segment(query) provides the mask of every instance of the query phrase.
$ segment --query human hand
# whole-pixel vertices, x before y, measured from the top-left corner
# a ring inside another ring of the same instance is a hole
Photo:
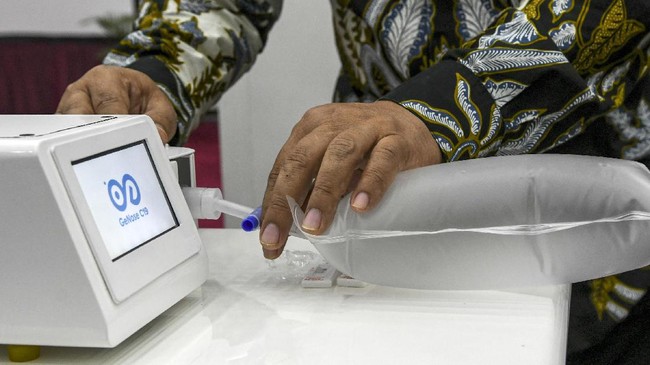
[[[321,234],[328,228],[334,217],[339,200],[348,192],[352,192],[351,206],[357,213],[372,209],[379,202],[398,172],[442,162],[440,148],[422,121],[400,105],[390,101],[380,101],[372,103],[358,103],[328,104],[310,109],[296,125],[278,155],[269,177],[263,203],[262,229],[260,239],[265,257],[271,259],[278,258],[284,248],[292,223],[292,217],[285,197],[290,196],[305,207],[306,215],[301,225],[304,230],[313,234]]]
[[[139,71],[115,66],[100,65],[93,68],[76,81],[67,86],[55,113],[66,114],[146,114],[153,119],[157,127],[161,140],[166,143],[175,135],[177,126],[177,115],[169,99],[158,87],[154,81],[145,74]]]

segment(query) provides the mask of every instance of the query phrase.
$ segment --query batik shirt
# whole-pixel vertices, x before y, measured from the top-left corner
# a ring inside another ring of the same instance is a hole
[[[501,155],[554,152],[569,152],[650,161],[650,79],[648,72],[650,5],[647,0],[530,0],[526,2],[499,0],[331,0],[334,31],[342,66],[334,97],[335,101],[373,101],[381,98],[395,101],[420,118],[438,144],[446,161]],[[137,29],[105,58],[105,63],[130,67],[148,73],[171,98],[180,120],[175,142],[183,143],[204,112],[252,65],[281,9],[281,0],[141,0]],[[569,352],[584,349],[606,337],[611,328],[625,319],[629,310],[643,297],[650,282],[650,273],[647,269],[573,285]]]

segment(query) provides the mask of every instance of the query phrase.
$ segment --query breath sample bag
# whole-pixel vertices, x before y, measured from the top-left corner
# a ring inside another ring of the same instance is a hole
[[[422,289],[499,289],[579,282],[635,269],[650,264],[650,173],[644,165],[636,162],[598,157],[548,154],[482,158],[424,167],[400,173],[378,206],[369,212],[360,214],[351,209],[348,196],[341,200],[333,223],[325,234],[317,236],[302,232],[328,262],[347,275],[373,284]],[[289,198],[295,222],[302,222],[304,215],[297,204]]]

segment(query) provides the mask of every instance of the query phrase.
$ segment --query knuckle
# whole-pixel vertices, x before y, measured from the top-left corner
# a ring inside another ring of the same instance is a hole
[[[96,108],[97,110],[101,110],[107,107],[115,104],[119,102],[119,99],[114,95],[110,93],[104,92],[101,93],[97,95]]]
[[[67,85],[64,91],[64,95],[68,94],[68,95],[73,93],[77,91],[78,87],[78,86],[77,82],[74,82]]]
[[[298,125],[303,125],[310,130],[331,120],[333,115],[338,110],[335,108],[333,108],[328,104],[309,108],[303,115]]]
[[[371,187],[373,187],[377,190],[383,191],[387,189],[389,185],[388,177],[385,172],[377,168],[370,167],[363,171],[363,177],[369,185]]]
[[[292,174],[299,171],[303,171],[309,168],[310,155],[307,147],[305,146],[298,145],[287,155],[286,161],[283,167],[286,173]]]
[[[276,181],[279,175],[279,169],[277,168],[273,168],[270,172],[268,176],[268,180],[271,181]]]
[[[329,199],[338,198],[341,194],[337,193],[337,191],[333,184],[328,181],[319,181],[319,183],[315,185],[312,192],[312,196],[319,196],[322,198]]]
[[[326,104],[327,105],[322,105],[311,107],[304,113],[303,118],[304,119],[319,119],[331,113],[331,108]]]
[[[306,130],[310,130],[314,128],[320,123],[321,118],[321,114],[317,107],[312,107],[305,112],[300,120],[296,125],[294,129],[298,132],[302,132]]]
[[[280,196],[282,195],[274,194],[276,195],[272,196],[270,200],[267,208],[268,210],[277,212],[280,211],[288,211],[288,205],[285,196]]]
[[[269,193],[275,188],[275,185],[280,175],[280,168],[276,166],[274,166],[270,172],[267,179],[267,187],[266,192]]]
[[[84,85],[81,81],[78,80],[74,82],[67,85],[62,95],[61,99],[67,102],[71,99],[73,99],[82,95],[89,95]]]
[[[90,72],[99,73],[106,72],[109,68],[109,66],[105,65],[96,65],[90,69]]]
[[[308,128],[303,120],[301,120],[292,127],[289,140],[295,139],[293,140],[295,140],[300,138],[305,135],[308,130]]]
[[[302,119],[304,120],[308,120],[316,118],[320,114],[319,109],[320,111],[319,107],[311,107],[305,112]]]
[[[397,162],[401,158],[402,154],[399,146],[392,144],[385,144],[379,148],[375,149],[374,154],[378,159],[385,161]]]
[[[88,71],[84,77],[89,77],[95,79],[103,79],[107,78],[111,76],[111,72],[113,69],[108,66],[104,65],[97,65],[92,68]]]
[[[339,136],[331,141],[328,149],[331,156],[338,160],[342,160],[351,155],[357,150],[357,144],[352,137],[343,136]]]

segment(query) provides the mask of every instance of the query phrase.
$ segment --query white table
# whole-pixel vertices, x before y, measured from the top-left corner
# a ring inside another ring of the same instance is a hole
[[[424,291],[383,287],[371,285],[361,288],[340,287],[309,289],[301,288],[299,270],[290,271],[288,266],[280,262],[273,266],[263,259],[256,234],[229,229],[212,229],[200,231],[210,259],[210,277],[204,285],[114,349],[97,349],[44,347],[40,358],[31,364],[117,363],[124,364],[482,364],[560,364],[564,362],[570,291],[569,285],[506,291]],[[294,251],[314,251],[306,240],[291,238],[286,249]],[[0,364],[8,363],[6,350],[3,345],[0,349]]]

